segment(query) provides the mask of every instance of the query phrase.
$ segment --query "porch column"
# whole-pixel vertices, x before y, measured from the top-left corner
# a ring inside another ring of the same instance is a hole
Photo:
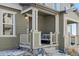
[[[38,31],[38,9],[34,8],[32,10],[32,30],[34,31]]]
[[[63,28],[62,35],[63,33],[62,37],[63,41],[62,39],[63,43],[63,48],[65,52],[65,47],[66,49],[69,45],[70,41],[68,38],[68,32],[67,23],[67,19],[65,15],[63,15],[63,25],[62,23]]]
[[[56,42],[58,45],[58,41],[59,31],[59,15],[57,15],[59,14],[55,15],[55,26],[56,38]]]
[[[58,33],[59,33],[59,17],[58,13],[55,17],[55,32]]]
[[[38,31],[38,9],[34,8],[32,10],[32,33],[33,31],[32,37],[33,35],[32,40],[32,49],[33,49],[37,46],[35,46],[35,40],[36,42],[35,38],[36,40],[35,36],[34,32],[35,33],[34,31]],[[34,50],[33,51],[33,55],[35,53]]]
[[[63,29],[64,34],[63,32],[64,36],[67,36],[68,32],[67,29],[68,31],[67,24],[67,19],[64,19],[64,29],[63,27],[64,31]]]
[[[36,8],[36,31],[38,31],[38,10]]]
[[[76,30],[77,38],[77,42],[79,45],[79,21],[76,25]]]
[[[59,13],[59,40],[58,38],[59,50],[65,51],[64,50],[64,49],[66,45],[65,35],[67,31],[67,20],[64,13]]]
[[[27,30],[26,28],[27,32],[25,33],[27,33],[27,43],[31,43],[28,41],[29,39],[29,16],[25,16],[26,24]]]

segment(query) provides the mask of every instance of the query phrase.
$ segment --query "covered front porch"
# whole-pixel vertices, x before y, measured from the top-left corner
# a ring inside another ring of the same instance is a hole
[[[26,35],[27,33],[27,38],[25,38],[25,40],[29,41],[25,43],[29,44],[32,49],[43,48],[44,47],[55,46],[53,47],[58,46],[58,38],[59,28],[58,23],[59,25],[58,20],[59,22],[59,17],[58,13],[54,11],[53,13],[52,11],[41,8],[31,7],[28,8],[21,12],[25,17],[26,22],[27,20],[27,26],[26,24],[27,29],[26,33],[27,31]],[[21,41],[22,43],[23,38]],[[23,36],[22,33],[21,36]]]

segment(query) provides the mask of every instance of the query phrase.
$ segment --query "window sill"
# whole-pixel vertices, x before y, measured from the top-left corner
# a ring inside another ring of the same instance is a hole
[[[0,35],[0,37],[16,37],[16,35]]]

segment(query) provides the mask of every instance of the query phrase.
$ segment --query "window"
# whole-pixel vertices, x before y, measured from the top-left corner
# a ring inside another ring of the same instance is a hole
[[[75,22],[73,25],[72,23],[72,35],[77,35],[76,31],[77,33],[76,29],[77,31],[76,27],[77,29],[76,24]]]
[[[0,21],[0,25],[1,29],[0,28],[1,32],[0,30],[0,36],[3,37],[1,36],[7,37],[11,37],[15,36],[15,14],[10,12],[5,11],[1,11],[0,16],[1,17]]]
[[[8,13],[3,13],[3,35],[13,35],[13,20],[12,22],[13,18],[13,15]]]
[[[76,35],[76,24],[75,23],[73,24],[68,24],[68,35],[70,38],[71,45],[75,45]]]
[[[76,32],[77,28],[76,30],[76,24],[75,23],[73,24],[68,24],[68,33],[69,33],[73,35],[77,35]]]

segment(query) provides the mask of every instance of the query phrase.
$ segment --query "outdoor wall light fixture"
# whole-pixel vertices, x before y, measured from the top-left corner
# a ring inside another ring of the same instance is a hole
[[[27,19],[28,19],[30,18],[26,15],[28,14],[24,14],[24,18]]]

